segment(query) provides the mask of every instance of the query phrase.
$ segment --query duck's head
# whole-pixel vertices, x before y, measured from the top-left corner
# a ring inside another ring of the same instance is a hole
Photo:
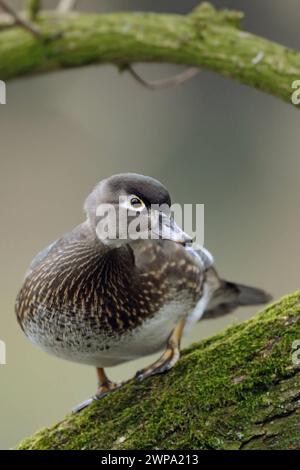
[[[87,198],[84,206],[87,216],[87,220],[99,239],[108,245],[115,245],[119,246],[131,240],[142,239],[167,239],[183,244],[191,243],[192,239],[187,234],[181,230],[174,220],[170,211],[171,201],[168,190],[158,181],[153,178],[133,173],[124,173],[111,176],[101,181]]]

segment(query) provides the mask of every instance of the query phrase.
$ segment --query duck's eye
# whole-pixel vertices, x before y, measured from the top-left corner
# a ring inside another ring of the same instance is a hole
[[[133,208],[137,209],[143,207],[144,205],[143,201],[138,197],[136,196],[132,196],[130,200],[130,204]]]

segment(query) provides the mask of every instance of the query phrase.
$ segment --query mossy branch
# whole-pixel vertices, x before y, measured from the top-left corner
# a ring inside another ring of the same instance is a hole
[[[177,365],[165,375],[153,377],[139,384],[132,381],[122,389],[94,404],[77,415],[70,415],[61,422],[23,441],[18,448],[23,450],[64,449],[211,449],[300,449],[299,421],[300,417],[300,351],[296,352],[294,342],[300,339],[300,291],[272,305],[249,321],[233,327],[223,333],[199,343],[186,350]]]
[[[300,78],[300,53],[240,29],[241,13],[227,10],[216,11],[210,4],[204,3],[187,15],[143,13],[83,14],[75,13],[63,14],[40,12],[36,23],[44,37],[38,39],[20,27],[11,25],[7,28],[0,23],[0,79],[6,80],[21,76],[86,65],[108,63],[114,64],[122,70],[129,64],[140,62],[153,62],[178,64],[197,67],[214,71],[281,98],[291,104],[292,83]]]

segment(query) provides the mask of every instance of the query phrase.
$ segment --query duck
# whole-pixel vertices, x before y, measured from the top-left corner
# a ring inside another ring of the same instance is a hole
[[[215,318],[229,313],[238,307],[268,303],[272,297],[263,290],[224,280],[216,271],[213,258],[206,248],[194,245],[192,238],[177,225],[171,214],[171,197],[166,187],[156,179],[135,173],[120,173],[101,180],[86,199],[84,206],[86,218],[82,223],[47,247],[34,258],[29,267],[16,301],[16,313],[18,322],[26,336],[33,344],[46,352],[63,359],[96,367],[98,382],[96,394],[79,406],[78,411],[122,386],[108,378],[105,369],[152,354],[161,352],[160,357],[148,366],[136,372],[134,380],[141,381],[151,376],[169,371],[179,360],[181,339],[199,320]]]

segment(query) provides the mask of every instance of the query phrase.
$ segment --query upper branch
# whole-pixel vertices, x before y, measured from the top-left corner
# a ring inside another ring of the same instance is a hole
[[[291,102],[292,83],[300,78],[300,53],[273,42],[241,30],[239,25],[241,13],[225,10],[217,11],[206,2],[186,16],[170,14],[135,13],[91,14],[68,13],[63,15],[49,12],[39,15],[38,22],[39,29],[43,34],[53,36],[57,32],[62,33],[53,41],[39,41],[23,29],[16,27],[3,30],[0,34],[0,79],[5,80],[25,75],[90,64],[112,63],[125,70],[127,65],[139,62],[154,62],[179,64],[211,70]]]
[[[15,24],[21,27],[26,31],[33,35],[36,38],[40,39],[41,35],[39,31],[32,23],[21,17],[18,12],[5,1],[4,0],[0,0],[0,8],[9,15],[11,16]]]

